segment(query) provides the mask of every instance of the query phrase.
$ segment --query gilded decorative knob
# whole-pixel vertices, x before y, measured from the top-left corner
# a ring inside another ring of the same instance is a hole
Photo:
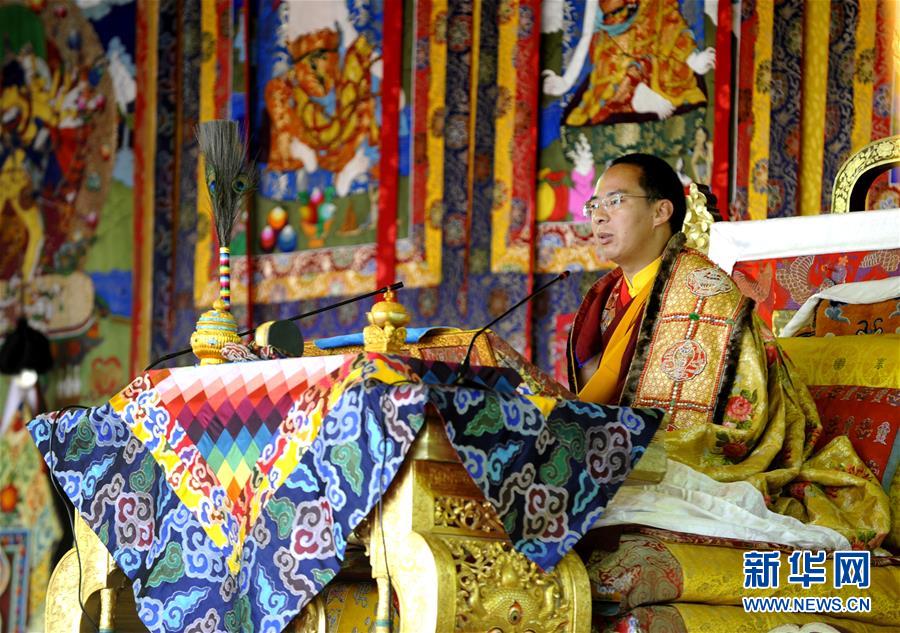
[[[195,329],[190,338],[190,344],[201,365],[213,365],[228,362],[221,356],[221,350],[227,343],[239,343],[238,328],[235,318],[226,308],[225,304],[220,298],[213,303],[213,309],[203,313],[198,320]]]
[[[696,183],[691,183],[689,187],[689,193],[687,197],[687,207],[682,229],[686,237],[686,246],[708,254],[709,246],[709,238],[711,227],[714,222],[714,218],[708,209],[706,197],[697,187]]]
[[[364,347],[367,352],[399,353],[405,345],[406,333],[405,325],[409,323],[410,317],[404,306],[396,301],[394,291],[388,290],[385,294],[383,300],[376,303],[366,315],[370,325],[364,328]]]
[[[408,313],[403,305],[395,301],[395,295],[393,291],[389,290],[384,294],[384,299],[374,304],[371,310],[367,314],[367,318],[370,324],[382,328],[389,324],[398,327],[404,326],[409,323],[410,318]]]

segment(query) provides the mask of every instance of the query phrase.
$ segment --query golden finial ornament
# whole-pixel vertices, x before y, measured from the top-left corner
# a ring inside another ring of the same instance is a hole
[[[202,123],[198,128],[197,133],[212,210],[212,215],[219,244],[219,277],[220,283],[219,298],[213,303],[213,309],[202,314],[191,337],[191,346],[201,365],[220,364],[226,362],[220,351],[227,343],[239,343],[237,322],[230,311],[231,298],[230,289],[230,244],[232,233],[245,199],[256,187],[256,174],[252,162],[248,160],[246,146],[240,137],[238,126],[235,121],[217,120]]]
[[[213,309],[205,312],[201,315],[190,338],[190,344],[201,365],[213,365],[227,362],[221,355],[220,351],[227,343],[239,343],[238,329],[236,321],[221,299],[217,299],[213,305]]]
[[[410,320],[409,314],[403,305],[395,301],[395,294],[392,290],[388,290],[381,301],[377,302],[366,315],[370,325],[365,327],[363,333],[365,351],[381,353],[400,353],[405,346],[406,340],[406,326]]]
[[[699,190],[696,184],[692,182],[689,186],[689,193],[687,197],[687,210],[682,229],[686,237],[686,246],[707,254],[709,249],[709,238],[711,227],[714,222],[714,218],[708,209],[706,196]]]

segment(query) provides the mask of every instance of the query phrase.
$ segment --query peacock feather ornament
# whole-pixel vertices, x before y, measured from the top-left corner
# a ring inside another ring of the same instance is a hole
[[[237,323],[230,311],[231,302],[230,287],[230,244],[233,230],[245,199],[256,188],[256,173],[252,163],[248,160],[246,147],[240,137],[237,122],[224,120],[215,120],[200,124],[197,133],[200,150],[205,160],[205,177],[211,202],[213,220],[219,244],[219,296],[213,305],[213,309],[202,314],[191,337],[191,347],[202,365],[220,364],[226,362],[221,353],[222,346],[239,342]]]

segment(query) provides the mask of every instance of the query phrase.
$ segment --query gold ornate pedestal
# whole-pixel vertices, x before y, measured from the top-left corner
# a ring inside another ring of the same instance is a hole
[[[190,344],[201,365],[208,365],[221,364],[227,362],[221,355],[221,349],[228,343],[236,344],[240,342],[236,320],[222,300],[218,298],[213,305],[213,309],[203,313],[196,324],[196,328],[190,338]]]
[[[400,604],[400,633],[471,631],[504,633],[585,632],[590,630],[591,605],[589,581],[584,565],[572,551],[551,574],[545,574],[512,547],[496,514],[462,466],[443,429],[443,422],[431,415],[384,501],[384,514],[381,521],[375,512],[369,545],[373,577],[386,589],[388,570]]]
[[[383,353],[399,353],[405,345],[407,332],[405,326],[409,323],[410,319],[405,307],[395,301],[395,293],[389,289],[385,294],[383,300],[376,303],[366,315],[370,325],[363,329],[365,351]]]
[[[115,630],[133,632],[147,631],[137,617],[133,595],[129,581],[117,566],[103,544],[82,519],[76,516],[75,523],[75,533],[81,559],[81,597],[88,615],[99,627],[100,633],[111,633]],[[90,626],[89,621],[85,619],[79,603],[79,561],[77,552],[73,549],[66,553],[57,565],[52,575],[48,586],[45,619],[45,632],[50,633],[80,633],[83,624]]]

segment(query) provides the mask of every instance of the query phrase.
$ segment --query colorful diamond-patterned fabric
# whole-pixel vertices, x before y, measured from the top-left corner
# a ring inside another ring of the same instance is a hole
[[[594,522],[642,453],[659,424],[659,411],[607,407],[517,393],[518,379],[510,370],[476,367],[465,387],[448,384],[456,369],[446,364],[378,355],[349,355],[146,372],[103,406],[86,411],[40,416],[28,428],[63,489],[133,583],[139,616],[150,631],[280,631],[339,570],[348,535],[372,509],[395,476],[424,421],[426,406],[433,405],[445,421],[447,432],[470,473],[497,509],[517,549],[546,569],[552,568]]]

